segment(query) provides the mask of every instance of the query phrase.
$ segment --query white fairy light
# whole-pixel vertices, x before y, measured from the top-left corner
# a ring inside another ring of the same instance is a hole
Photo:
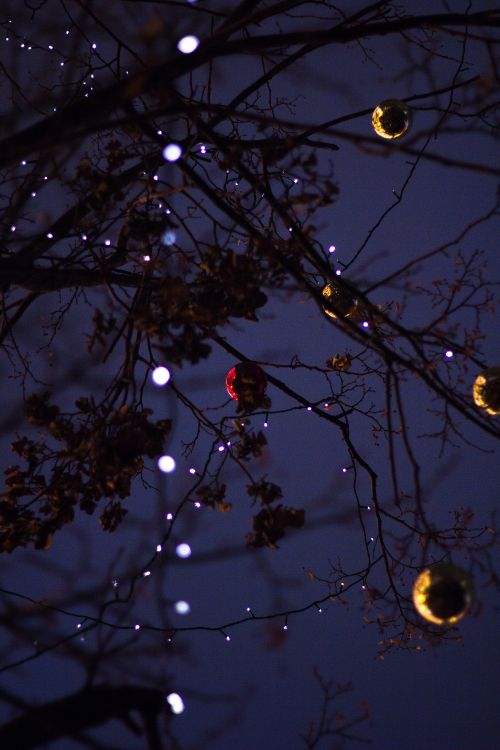
[[[160,544],[158,544],[156,548],[156,552],[159,553],[163,552],[162,551],[162,545]]]
[[[176,548],[176,552],[177,556],[183,559],[190,557],[192,553],[190,545],[186,543],[180,543]]]
[[[162,154],[165,160],[169,162],[175,162],[181,157],[182,153],[182,149],[177,143],[171,143],[164,147]]]
[[[174,607],[177,614],[184,615],[189,614],[191,610],[189,603],[183,600],[180,600],[175,603]]]
[[[175,231],[171,230],[166,230],[162,236],[162,243],[167,246],[170,246],[174,244],[176,240],[176,235]]]
[[[444,356],[448,359],[449,359],[453,358],[454,354],[452,350],[446,350],[444,354]]]
[[[196,50],[200,43],[200,40],[196,36],[192,35],[187,35],[179,40],[177,44],[177,48],[181,53],[186,54],[190,54]]]
[[[169,705],[172,712],[177,715],[181,713],[185,710],[185,705],[183,700],[181,696],[177,693],[173,692],[166,696],[166,700]]]
[[[157,465],[161,472],[166,473],[172,473],[176,467],[176,463],[173,457],[168,455],[162,455],[158,460]]]
[[[163,386],[167,384],[171,378],[171,374],[167,367],[161,365],[154,369],[151,376],[154,383],[158,386]]]
[[[329,254],[330,253],[334,253],[336,249],[336,246],[334,245],[330,245],[328,249]]]

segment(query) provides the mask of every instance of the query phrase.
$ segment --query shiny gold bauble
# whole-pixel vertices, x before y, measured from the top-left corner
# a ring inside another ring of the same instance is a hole
[[[326,307],[322,307],[325,313],[332,318],[343,317],[351,317],[355,312],[358,304],[356,298],[347,290],[333,283],[327,283],[322,291],[322,295],[332,306],[337,312]]]
[[[479,407],[485,410],[488,414],[496,415],[500,414],[500,367],[492,367],[483,371],[476,379],[473,386],[473,396],[475,404]]]
[[[401,137],[406,134],[411,125],[412,119],[410,108],[402,101],[395,99],[383,100],[373,111],[372,116],[372,124],[375,131],[380,137],[387,139],[396,139]]]
[[[459,620],[466,614],[473,597],[473,588],[471,579],[466,571],[450,563],[445,563],[432,566],[424,570],[415,581],[413,589],[413,602],[417,611],[423,618],[432,623],[442,625],[448,625],[453,624]]]

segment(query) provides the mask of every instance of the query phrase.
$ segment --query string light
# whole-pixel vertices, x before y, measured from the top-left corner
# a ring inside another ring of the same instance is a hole
[[[176,552],[177,556],[183,559],[189,558],[191,556],[192,552],[190,545],[186,543],[180,543],[176,548]]]
[[[162,154],[165,160],[169,162],[175,162],[181,157],[182,153],[182,148],[178,144],[174,143],[169,143],[163,150]]]
[[[169,455],[162,455],[158,460],[157,465],[161,472],[166,473],[172,473],[176,467],[176,463],[173,457]]]
[[[185,615],[190,613],[191,609],[189,603],[183,600],[180,600],[175,603],[174,608],[177,613],[181,615]]]
[[[196,50],[200,43],[200,40],[196,36],[192,35],[187,35],[179,40],[177,44],[177,48],[181,53],[186,54],[190,54]]]
[[[172,692],[166,696],[166,701],[169,705],[172,712],[177,715],[182,713],[185,709],[185,705],[183,699],[178,693]]]
[[[171,378],[171,374],[167,367],[162,365],[155,368],[153,371],[151,376],[154,383],[158,386],[163,386],[167,384]]]
[[[156,548],[156,552],[159,553],[163,552],[162,551],[162,545],[160,544],[158,544]]]
[[[176,240],[176,234],[175,232],[171,230],[167,230],[162,236],[162,243],[167,246],[170,246],[174,244]]]

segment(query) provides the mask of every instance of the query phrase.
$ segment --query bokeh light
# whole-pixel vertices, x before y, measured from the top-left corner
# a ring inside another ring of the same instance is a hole
[[[158,460],[158,468],[164,473],[172,473],[176,467],[176,463],[173,457],[168,455],[162,455]]]
[[[169,370],[164,366],[157,366],[153,371],[151,376],[154,383],[159,386],[164,386],[169,382],[171,375]]]

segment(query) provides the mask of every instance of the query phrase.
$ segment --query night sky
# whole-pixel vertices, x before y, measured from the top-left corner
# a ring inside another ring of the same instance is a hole
[[[467,550],[451,550],[451,559],[472,573],[477,595],[467,615],[454,629],[438,629],[434,646],[419,637],[386,651],[383,640],[398,635],[402,625],[381,629],[379,620],[394,611],[377,595],[388,587],[378,530],[367,473],[354,464],[338,427],[318,414],[342,415],[334,397],[343,388],[350,437],[358,453],[377,472],[379,506],[397,515],[390,470],[384,368],[360,341],[325,315],[312,293],[289,278],[281,288],[266,288],[267,304],[257,310],[258,321],[236,318],[219,331],[208,359],[176,368],[156,353],[155,362],[170,368],[171,380],[164,386],[155,385],[146,355],[136,376],[144,384],[143,401],[157,419],[173,419],[163,453],[175,459],[175,471],[163,474],[151,458],[125,504],[129,513],[114,534],[102,532],[97,517],[76,513],[74,521],[57,533],[49,550],[19,549],[0,558],[0,720],[4,722],[32,707],[79,691],[90,674],[95,683],[137,684],[182,696],[184,712],[161,719],[164,747],[185,750],[328,750],[341,738],[325,737],[309,747],[302,738],[319,721],[324,694],[319,681],[339,687],[340,694],[327,710],[345,715],[345,723],[366,716],[348,732],[378,750],[494,750],[500,738],[498,699],[499,630],[498,595],[485,561],[498,571],[499,554],[493,531],[483,531]],[[459,276],[471,258],[485,282],[437,327],[452,332],[435,351],[434,367],[459,393],[469,395],[480,366],[500,366],[495,300],[499,285],[498,134],[498,29],[478,28],[469,37],[430,30],[425,40],[416,30],[321,47],[287,69],[261,90],[254,110],[265,114],[269,96],[288,100],[274,114],[290,124],[315,124],[362,112],[312,137],[338,145],[338,150],[311,148],[322,174],[330,169],[339,196],[314,217],[314,239],[326,263],[369,297],[388,318],[416,331],[428,327],[441,309],[432,294]],[[116,47],[111,31],[155,62],[177,56],[175,40],[192,33],[204,40],[221,20],[199,9],[226,11],[235,3],[115,3],[108,9],[92,6],[107,28],[86,17],[85,3],[68,3],[73,25],[58,0],[50,0],[34,14],[10,0],[1,11],[0,61],[23,84],[31,106],[2,79],[2,135],[7,138],[46,114],[52,101],[62,101],[60,88],[53,88],[59,63],[70,65],[96,40],[99,59],[91,57],[96,89],[109,83],[109,72],[99,61],[113,58]],[[498,417],[484,417],[495,436],[457,413],[443,443],[442,403],[413,372],[401,375],[401,396],[407,436],[419,472],[425,513],[433,528],[449,528],[459,512],[473,511],[470,529],[495,528],[498,487]],[[47,349],[47,322],[73,291],[42,295],[21,322],[16,339],[34,374],[25,380],[28,393],[48,387],[68,409],[81,394],[102,393],[120,365],[120,347],[105,361],[84,351],[95,305],[112,310],[112,298],[105,288],[95,286],[75,300]],[[296,399],[270,381],[266,389],[272,405],[245,417],[267,437],[267,447],[247,465],[252,474],[281,486],[284,505],[306,510],[303,528],[287,529],[276,550],[245,545],[257,508],[245,490],[250,480],[230,458],[232,447],[198,426],[187,399],[211,421],[241,419],[225,388],[226,374],[239,360],[222,346],[225,342],[301,397]],[[23,214],[16,231],[31,239],[68,207],[65,177],[93,141],[82,139]],[[212,101],[226,103],[263,72],[258,57],[233,53],[216,60],[212,81]],[[5,466],[15,462],[8,447],[17,431],[22,434],[22,380],[7,348],[0,359],[3,388],[2,452]],[[410,102],[414,121],[408,135],[391,143],[375,137],[370,112],[380,100],[427,94]],[[120,722],[112,721],[86,734],[100,745],[66,737],[47,745],[50,750],[102,749],[141,750],[147,745]],[[295,11],[251,28],[255,36],[293,29],[325,29],[329,3],[294,4]],[[414,507],[414,471],[394,412],[394,462],[405,509]],[[230,513],[200,507],[192,488],[201,485],[209,456],[209,472],[220,469]],[[411,600],[411,584],[423,564],[421,543],[414,539],[405,554],[408,567],[397,579],[401,594]],[[211,237],[206,216],[176,227],[175,247],[189,250],[191,240]],[[206,64],[176,81],[177,90],[185,95],[206,80]],[[479,325],[481,354],[467,360],[457,344]],[[183,165],[160,161],[158,179],[181,185]],[[325,373],[325,362],[337,353],[354,357],[351,371]],[[285,160],[291,207],[303,173]],[[436,2],[431,12],[466,12],[467,2]],[[3,244],[9,249],[12,215],[7,208],[3,189]],[[55,47],[50,63],[37,48],[28,52],[21,39]],[[184,123],[167,117],[170,140],[182,140]],[[231,169],[225,188],[236,195],[246,187]],[[396,525],[386,519],[388,545],[397,556]],[[399,6],[403,15],[431,10],[407,1]],[[319,296],[326,279],[312,272],[307,279]],[[184,215],[186,197],[171,197],[171,210]],[[133,76],[139,64],[126,49],[122,60]],[[260,137],[257,124],[242,124],[242,137]],[[346,15],[362,9],[363,3],[344,3]],[[369,554],[373,557],[368,580],[360,579]],[[383,281],[420,257],[405,275]],[[192,554],[183,559],[175,549],[188,543]],[[100,237],[116,241],[118,223]],[[482,75],[481,79],[450,92],[447,88]],[[208,142],[208,170],[217,159]],[[492,107],[478,118],[481,101]],[[426,563],[440,557],[431,547]],[[471,287],[465,285],[458,295],[463,301]],[[496,7],[487,1],[473,12]],[[481,39],[496,38],[489,50]]]

